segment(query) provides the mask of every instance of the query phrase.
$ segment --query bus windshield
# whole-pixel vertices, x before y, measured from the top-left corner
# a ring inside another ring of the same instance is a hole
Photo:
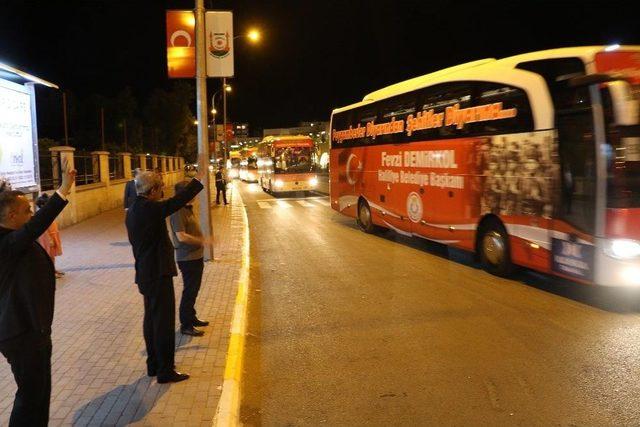
[[[301,173],[312,172],[311,151],[311,147],[276,147],[274,159],[275,173]]]
[[[609,208],[635,208],[640,207],[640,117],[634,125],[609,127],[609,135],[610,151],[608,155],[608,161],[607,204]],[[631,92],[636,102],[640,102],[640,85],[634,85]]]
[[[257,158],[255,157],[249,157],[247,160],[247,168],[250,169],[257,169]]]

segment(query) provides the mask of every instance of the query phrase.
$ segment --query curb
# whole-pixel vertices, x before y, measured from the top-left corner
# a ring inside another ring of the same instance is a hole
[[[230,332],[230,337],[226,361],[222,391],[212,425],[216,427],[240,426],[240,390],[247,319],[247,305],[249,282],[250,254],[250,244],[247,212],[240,194],[234,187],[234,192],[242,206],[243,228],[242,260],[237,292]]]

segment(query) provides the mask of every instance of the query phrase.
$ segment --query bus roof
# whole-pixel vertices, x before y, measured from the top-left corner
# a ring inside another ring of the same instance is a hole
[[[478,80],[493,75],[499,75],[503,72],[513,70],[519,64],[523,62],[545,59],[577,57],[583,60],[587,67],[591,66],[597,53],[606,51],[607,46],[586,46],[584,47],[574,47],[546,50],[523,54],[499,59],[489,58],[470,62],[440,70],[391,85],[367,94],[362,101],[346,106],[334,109],[334,113],[346,110],[404,93],[441,83],[460,80]],[[640,46],[624,45],[616,49],[622,51],[640,51]]]

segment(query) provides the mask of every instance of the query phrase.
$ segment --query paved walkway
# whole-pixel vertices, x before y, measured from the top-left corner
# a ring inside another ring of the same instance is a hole
[[[178,370],[191,374],[189,381],[164,386],[146,376],[144,343],[142,333],[143,301],[134,282],[133,258],[123,222],[124,214],[119,208],[61,231],[65,255],[58,260],[58,268],[66,272],[66,276],[58,282],[55,317],[53,326],[52,393],[50,425],[78,425],[211,426],[220,395],[240,266],[243,224],[242,203],[236,191],[230,206],[213,208],[215,262],[206,264],[201,291],[196,306],[199,318],[211,321],[204,337],[192,338],[176,333],[176,363]],[[0,356],[0,425],[7,425],[16,388],[8,363]],[[181,277],[174,279],[177,303],[182,289]]]

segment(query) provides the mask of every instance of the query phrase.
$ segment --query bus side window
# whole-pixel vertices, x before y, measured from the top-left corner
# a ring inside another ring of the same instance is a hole
[[[334,131],[342,131],[348,129],[351,124],[352,110],[348,110],[343,112],[337,113],[332,116],[331,123],[331,128],[332,136]],[[332,137],[331,140],[331,148],[341,148],[349,146],[349,141],[344,141],[340,142],[334,141]]]
[[[417,94],[413,92],[381,101],[380,110],[379,123],[387,123],[396,120],[405,120],[410,114],[415,116],[417,103]],[[394,143],[405,142],[405,134],[396,134],[379,135],[376,139],[376,143]]]
[[[502,103],[502,111],[511,110],[515,113],[515,117],[496,120],[490,120],[477,122],[469,125],[472,134],[477,135],[482,135],[529,132],[534,130],[531,108],[525,91],[519,88],[497,83],[490,83],[488,82],[479,84],[474,99],[474,106],[483,106],[498,103]]]
[[[472,101],[473,83],[464,82],[458,83],[447,83],[430,87],[424,91],[422,100],[419,104],[418,111],[427,111],[432,110],[436,113],[445,113],[448,107],[462,109],[472,107]],[[447,126],[445,122],[443,125],[435,129],[422,133],[422,137],[427,139],[448,138],[467,136],[469,133],[469,127],[463,124],[455,124]]]
[[[353,127],[355,128],[359,125],[366,128],[368,122],[377,122],[378,115],[378,111],[377,107],[374,103],[373,105],[368,105],[359,109],[357,109],[354,113]],[[369,145],[375,142],[371,137],[365,137],[354,140],[355,145]]]

